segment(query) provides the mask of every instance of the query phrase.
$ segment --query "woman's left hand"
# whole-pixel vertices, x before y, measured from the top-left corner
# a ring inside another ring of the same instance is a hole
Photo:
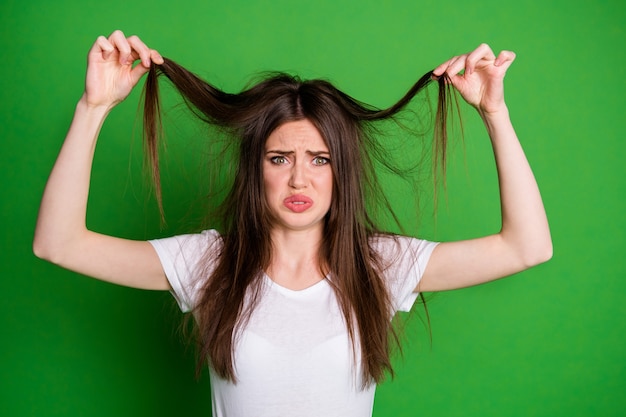
[[[439,77],[446,73],[450,78],[452,84],[460,93],[465,100],[484,114],[497,112],[505,107],[503,87],[503,80],[507,70],[515,58],[515,53],[508,51],[501,51],[497,57],[487,44],[482,44],[470,53],[454,57],[438,66],[433,72],[434,76]]]
[[[510,120],[504,99],[503,80],[507,70],[515,58],[515,53],[502,51],[497,57],[487,45],[483,44],[471,53],[452,58],[433,70],[433,77],[441,77],[445,72],[450,78],[450,82],[460,93],[467,102],[478,109],[486,125],[493,147],[498,177],[502,222],[500,230],[496,233],[481,237],[453,242],[442,242],[434,250],[416,291],[438,291],[462,288],[483,283],[521,271],[550,259],[552,255],[552,243],[549,226],[537,183]]]

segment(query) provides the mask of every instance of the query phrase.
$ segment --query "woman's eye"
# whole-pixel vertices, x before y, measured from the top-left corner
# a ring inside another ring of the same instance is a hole
[[[328,158],[322,157],[315,157],[313,160],[313,164],[317,166],[321,166],[330,163],[330,161]]]
[[[285,164],[287,161],[285,157],[283,156],[275,156],[269,159],[274,164]]]

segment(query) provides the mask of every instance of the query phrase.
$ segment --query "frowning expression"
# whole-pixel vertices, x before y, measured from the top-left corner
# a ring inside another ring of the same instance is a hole
[[[307,119],[285,123],[272,132],[266,141],[263,165],[263,175],[266,200],[274,220],[273,227],[288,230],[304,230],[317,229],[321,231],[323,227],[323,220],[330,207],[332,197],[333,179],[329,149],[316,127],[309,121]]]

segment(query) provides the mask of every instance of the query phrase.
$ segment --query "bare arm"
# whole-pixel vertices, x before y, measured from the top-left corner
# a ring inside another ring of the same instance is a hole
[[[485,124],[493,146],[499,181],[502,218],[502,226],[499,233],[481,238],[440,244],[433,253],[417,291],[438,291],[465,287],[486,282],[518,272],[548,260],[552,255],[552,245],[548,223],[537,184],[510,120],[503,93],[503,81],[506,71],[515,58],[513,52],[503,51],[497,58],[487,45],[482,45],[472,53],[451,59],[437,68],[434,73],[441,76],[445,71],[451,76],[452,82],[468,103],[476,107]],[[464,74],[458,74],[464,69]]]
[[[150,289],[170,289],[155,251],[148,242],[127,240],[95,233],[86,228],[86,211],[92,162],[99,132],[109,111],[127,96],[140,79],[147,71],[151,62],[161,63],[162,59],[156,51],[151,50],[136,37],[125,38],[122,32],[116,31],[108,38],[100,37],[90,50],[85,92],[79,102],[69,131],[47,183],[42,200],[32,249],[37,256],[74,271],[100,279],[131,287]],[[133,67],[133,62],[139,59],[141,63]]]

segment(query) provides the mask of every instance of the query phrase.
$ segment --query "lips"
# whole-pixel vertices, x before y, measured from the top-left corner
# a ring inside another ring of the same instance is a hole
[[[299,213],[303,212],[310,208],[313,204],[313,200],[307,196],[301,195],[292,195],[283,200],[283,205],[292,212]]]

